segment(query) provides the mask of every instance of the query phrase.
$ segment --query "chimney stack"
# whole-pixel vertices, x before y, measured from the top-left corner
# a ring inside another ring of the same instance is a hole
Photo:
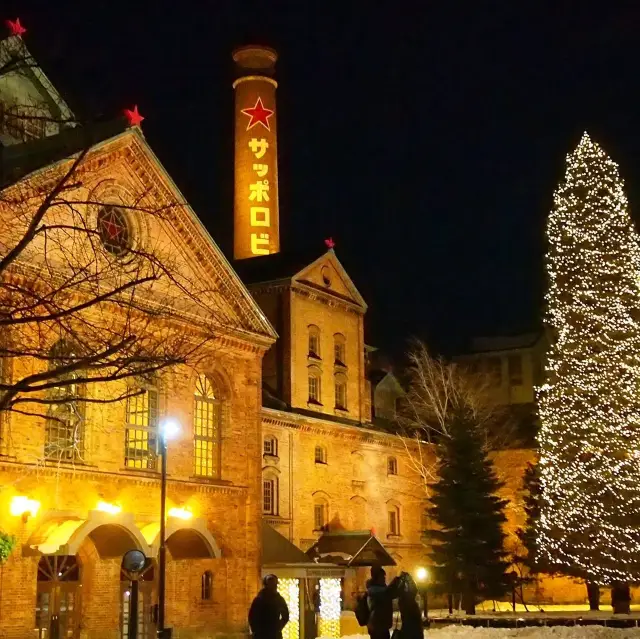
[[[277,84],[274,78],[277,53],[268,47],[250,45],[237,49],[233,53],[236,71],[236,78],[233,84],[235,96],[234,221],[234,259],[242,259],[280,252],[279,224],[276,109],[276,92]]]

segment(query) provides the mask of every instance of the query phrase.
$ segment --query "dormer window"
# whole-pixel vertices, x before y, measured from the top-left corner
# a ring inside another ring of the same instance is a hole
[[[321,359],[320,340],[320,329],[314,325],[309,326],[308,341],[308,357],[315,359]]]

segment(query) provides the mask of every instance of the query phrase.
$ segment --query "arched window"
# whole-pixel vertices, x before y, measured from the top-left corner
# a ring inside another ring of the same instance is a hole
[[[205,601],[209,601],[212,599],[213,589],[213,573],[208,570],[202,574],[201,581],[201,600]]]
[[[270,515],[277,515],[279,512],[278,478],[272,474],[268,474],[263,477],[263,513]]]
[[[325,531],[328,524],[329,516],[329,502],[327,497],[323,494],[316,494],[314,497],[314,531]]]
[[[310,358],[319,359],[321,358],[320,337],[320,331],[319,327],[311,324],[308,328],[308,355]]]
[[[388,525],[388,536],[400,536],[401,524],[400,513],[401,515],[400,505],[396,502],[392,500],[387,503]]]
[[[339,366],[346,367],[346,340],[343,334],[334,334],[334,355],[335,365]]]
[[[276,457],[278,456],[278,439],[274,436],[269,435],[264,438],[263,445],[263,454],[266,455]]]
[[[325,448],[319,445],[315,447],[314,454],[314,460],[316,464],[327,464],[327,452]]]
[[[136,380],[136,384],[131,385],[128,392],[133,394],[126,401],[125,452],[125,467],[131,468],[152,470],[156,468],[157,435],[159,404],[159,396],[155,381]]]
[[[398,463],[396,458],[394,457],[388,457],[387,460],[387,474],[390,475],[397,475],[398,473]]]
[[[45,458],[70,461],[82,459],[84,451],[84,412],[85,404],[82,400],[85,395],[85,386],[81,381],[86,373],[80,368],[72,368],[80,365],[82,360],[74,346],[65,340],[60,340],[50,350],[49,371],[55,371],[64,367],[65,371],[55,377],[56,385],[47,391],[47,399],[49,406],[47,413],[45,440]]]
[[[97,215],[97,231],[100,239],[106,251],[117,257],[122,257],[128,253],[132,245],[132,236],[129,222],[126,213],[121,209],[116,206],[110,204],[102,207]]]
[[[321,373],[320,369],[312,365],[308,370],[308,401],[310,404],[321,405]]]
[[[194,430],[194,472],[196,476],[218,478],[220,471],[220,449],[222,410],[222,406],[218,391],[214,387],[206,375],[202,374],[197,377],[195,393],[193,426]]]
[[[334,376],[335,398],[335,408],[342,410],[347,410],[347,378],[343,373],[338,373]]]

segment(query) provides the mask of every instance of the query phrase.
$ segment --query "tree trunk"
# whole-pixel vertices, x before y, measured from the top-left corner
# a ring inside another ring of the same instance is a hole
[[[631,603],[630,589],[629,585],[624,583],[616,583],[611,586],[611,593],[612,605],[614,614],[630,614],[630,601]]]
[[[475,598],[475,594],[471,591],[465,591],[462,595],[462,605],[467,615],[475,615],[476,611],[475,607],[476,603]]]
[[[600,597],[600,590],[599,585],[592,582],[587,581],[586,584],[589,606],[591,611],[599,611]]]

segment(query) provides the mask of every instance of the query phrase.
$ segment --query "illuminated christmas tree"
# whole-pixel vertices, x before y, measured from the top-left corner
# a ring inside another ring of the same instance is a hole
[[[640,377],[640,247],[617,166],[585,132],[576,150],[568,156],[565,180],[555,192],[553,209],[547,224],[548,325],[552,336],[547,365],[547,381],[540,392],[539,470],[542,496],[538,543],[541,562],[594,583],[617,585],[640,580]]]

